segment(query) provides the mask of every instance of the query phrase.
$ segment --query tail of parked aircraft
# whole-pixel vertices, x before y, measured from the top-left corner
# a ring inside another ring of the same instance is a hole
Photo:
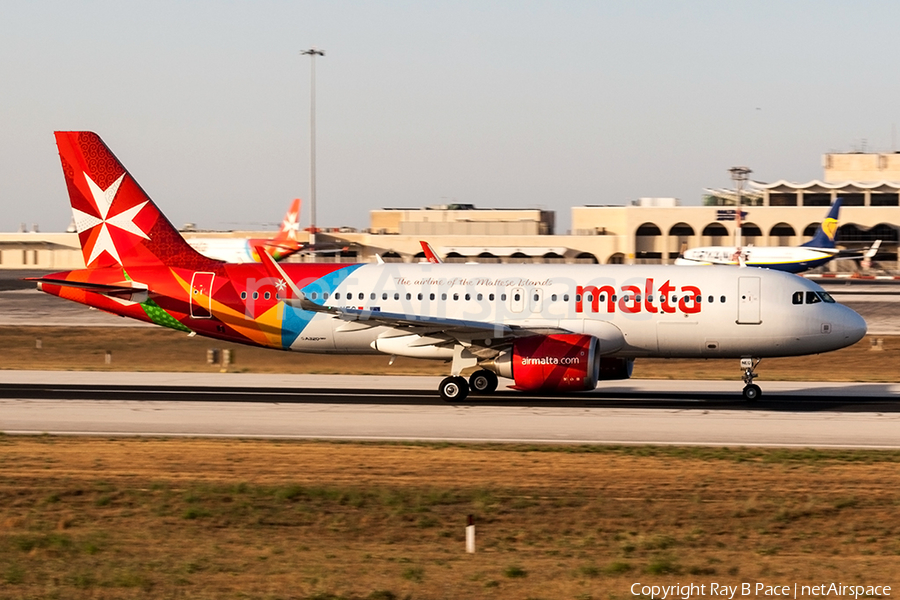
[[[270,252],[275,260],[282,260],[295,253],[301,249],[301,245],[298,240],[299,220],[301,205],[301,201],[298,197],[292,203],[283,220],[278,234],[271,240],[261,245],[269,252]],[[254,255],[255,260],[260,260],[258,256]]]
[[[97,134],[90,132],[56,132],[55,134],[75,222],[86,266],[92,268],[165,265],[208,270],[219,263],[203,256],[190,247]]]
[[[808,242],[800,245],[804,247],[821,248],[835,248],[835,239],[838,227],[838,218],[842,202],[842,198],[837,198],[831,208],[825,219],[820,225],[813,239]]]
[[[293,201],[282,222],[280,230],[278,234],[275,238],[275,242],[297,241],[297,235],[299,227],[299,216],[301,208],[301,200],[296,197]]]

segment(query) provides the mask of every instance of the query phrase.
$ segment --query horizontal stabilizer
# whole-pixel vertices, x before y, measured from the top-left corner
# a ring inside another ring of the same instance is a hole
[[[128,300],[132,300],[137,293],[146,296],[148,288],[145,284],[129,281],[118,282],[113,284],[104,284],[70,280],[51,278],[24,278],[28,281],[36,281],[38,290],[42,290],[42,284],[50,284],[65,287],[80,289],[85,291],[103,294],[109,296]]]

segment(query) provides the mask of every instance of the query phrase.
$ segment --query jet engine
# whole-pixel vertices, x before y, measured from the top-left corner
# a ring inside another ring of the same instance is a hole
[[[552,334],[515,339],[511,350],[505,352],[492,361],[481,366],[501,376],[513,379],[515,384],[512,388],[524,391],[536,391],[559,392],[593,390],[599,380],[624,379],[630,377],[632,361],[623,359],[600,357],[599,340],[594,336],[579,334]]]

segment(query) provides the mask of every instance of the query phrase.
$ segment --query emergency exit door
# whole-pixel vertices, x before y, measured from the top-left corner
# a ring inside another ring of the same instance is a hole
[[[739,277],[738,300],[738,313],[737,324],[757,324],[761,323],[760,306],[760,277],[743,276],[745,277]]]

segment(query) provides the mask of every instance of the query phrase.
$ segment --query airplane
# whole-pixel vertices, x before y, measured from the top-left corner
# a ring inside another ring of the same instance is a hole
[[[684,250],[674,263],[679,266],[720,264],[727,265],[744,265],[754,267],[761,267],[795,273],[800,273],[823,265],[835,259],[862,258],[872,258],[880,245],[879,241],[863,253],[859,251],[837,249],[834,241],[838,226],[838,218],[842,200],[837,198],[812,240],[799,246],[723,246],[701,247]]]
[[[728,358],[741,360],[744,399],[756,400],[762,391],[753,381],[761,358],[815,354],[850,346],[864,337],[867,325],[859,314],[840,304],[815,283],[780,271],[711,266],[686,269],[670,265],[416,264],[394,263],[369,264],[279,263],[261,245],[256,248],[263,263],[227,263],[205,257],[191,248],[98,136],[89,132],[56,132],[56,139],[86,268],[34,277],[40,291],[115,314],[210,338],[281,350],[341,354],[380,354],[448,361],[450,374],[439,385],[438,392],[447,402],[461,402],[469,393],[488,394],[496,390],[499,376],[512,380],[514,390],[539,393],[571,393],[595,389],[599,381],[626,379],[632,376],[634,361],[643,357]],[[461,372],[475,368],[467,381]]]
[[[282,260],[303,249],[297,238],[298,223],[301,202],[299,198],[293,201],[282,222],[281,227],[277,235],[272,239],[244,238],[204,238],[198,237],[187,239],[188,244],[200,253],[213,259],[236,263],[259,262],[259,257],[255,249],[259,246],[263,247],[277,260]]]

